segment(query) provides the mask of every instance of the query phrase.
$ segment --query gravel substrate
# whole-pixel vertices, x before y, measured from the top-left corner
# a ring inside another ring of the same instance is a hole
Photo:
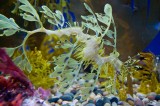
[[[82,101],[80,96],[75,97],[75,95],[77,92],[77,90],[75,86],[74,87],[70,89],[70,90],[63,94],[59,92],[57,92],[53,93],[53,96],[47,101],[54,106],[160,106],[160,95],[155,93],[156,92],[152,92],[148,94],[143,94],[138,92],[133,95],[133,97],[128,94],[127,97],[126,101],[121,101],[117,96],[110,94],[109,94],[105,91],[104,90],[99,88],[100,87],[95,87],[93,91],[90,95],[88,99],[86,101]]]

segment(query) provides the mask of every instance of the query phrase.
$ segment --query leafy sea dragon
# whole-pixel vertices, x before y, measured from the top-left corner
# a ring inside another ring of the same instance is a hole
[[[4,15],[0,14],[0,30],[3,30],[3,34],[0,36],[11,36],[17,32],[22,31],[27,33],[27,35],[24,39],[21,45],[13,48],[6,48],[7,53],[12,56],[15,50],[21,47],[23,51],[21,55],[17,57],[13,60],[23,71],[25,69],[31,72],[32,68],[29,58],[27,57],[26,48],[26,42],[29,37],[38,32],[42,32],[47,34],[48,36],[53,35],[58,37],[75,35],[76,41],[73,43],[67,40],[63,41],[58,41],[56,47],[61,48],[68,49],[69,51],[58,56],[53,57],[54,61],[54,71],[50,75],[50,77],[57,77],[60,79],[57,83],[61,92],[65,92],[74,82],[77,78],[81,69],[83,63],[86,65],[93,64],[91,72],[80,77],[86,81],[90,83],[85,83],[80,89],[78,94],[82,95],[83,99],[86,99],[90,93],[93,89],[95,84],[98,80],[98,77],[101,72],[101,69],[106,68],[105,63],[109,63],[113,65],[115,69],[115,80],[116,78],[116,70],[120,71],[121,66],[122,62],[118,58],[119,54],[116,49],[116,30],[114,22],[112,15],[112,9],[110,5],[106,3],[104,10],[104,14],[94,13],[88,5],[84,4],[87,9],[91,15],[86,16],[82,16],[83,21],[81,27],[75,22],[75,26],[71,26],[68,28],[63,27],[65,23],[64,18],[62,13],[58,10],[54,13],[46,6],[42,6],[42,12],[50,24],[57,26],[58,30],[51,30],[44,28],[39,16],[37,12],[27,0],[18,0],[21,4],[18,8],[22,11],[21,15],[25,20],[38,23],[40,27],[34,30],[30,31],[24,29],[20,27],[15,23],[14,19],[5,17]],[[104,45],[113,47],[113,52],[107,57],[104,53]],[[88,34],[89,29],[96,33],[93,35]],[[113,25],[113,31],[111,30],[110,25]],[[97,73],[92,73],[95,69]],[[110,39],[107,40],[106,41],[105,37]],[[113,86],[115,89],[115,84]],[[85,33],[83,32],[88,31]]]

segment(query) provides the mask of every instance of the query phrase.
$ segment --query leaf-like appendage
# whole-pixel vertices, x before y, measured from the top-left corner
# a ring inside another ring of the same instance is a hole
[[[110,23],[111,17],[106,15],[101,15],[97,13],[96,14],[98,21],[100,21],[102,23],[108,25],[106,26],[110,26]]]
[[[95,25],[91,23],[85,23],[84,21],[83,25],[84,23],[84,26],[90,29],[96,33],[96,35],[98,35],[102,32],[101,28],[97,25]]]
[[[9,55],[10,58],[14,53],[16,49],[17,48],[5,48],[6,53]]]
[[[19,5],[19,9],[20,9],[26,13],[22,13],[21,16],[23,16],[23,19],[30,21],[35,21],[39,22],[40,26],[42,24],[40,20],[39,16],[37,12],[33,7],[28,1],[29,0],[18,0],[23,4],[25,4],[20,6]]]
[[[26,13],[20,15],[24,17],[22,18],[29,21],[37,21],[37,20],[34,16],[26,14]]]
[[[115,33],[111,30],[108,30],[107,32],[107,36],[112,39],[116,39],[114,38],[115,36],[114,37]]]
[[[9,36],[10,36],[16,33],[18,30],[10,29],[6,30],[4,30],[4,35]]]
[[[110,15],[108,16],[112,15],[112,9],[111,5],[107,4],[106,4],[104,8],[104,13]]]
[[[112,9],[110,5],[108,4],[105,5],[104,12],[105,14],[96,13],[94,14],[90,7],[86,4],[84,4],[86,8],[91,14],[92,15],[85,16],[81,16],[82,19],[86,21],[87,22],[82,22],[83,27],[90,30],[94,31],[96,36],[99,36],[103,38],[105,36],[107,36],[112,39],[109,40],[113,40],[114,43],[112,45],[111,41],[108,40],[107,43],[105,40],[104,44],[107,45],[111,46],[115,48],[116,46],[116,31],[114,21],[112,15]],[[114,28],[114,31],[111,30],[110,27],[112,24]]]
[[[93,79],[95,75],[95,73],[90,73],[86,74],[83,78],[85,80]]]
[[[22,54],[13,59],[13,62],[22,70],[26,70],[30,72],[32,69],[32,67],[30,63],[29,64],[29,59],[28,61],[26,56],[23,55],[25,54]]]
[[[93,15],[90,15],[86,16],[81,16],[81,18],[87,21],[89,21],[93,23],[96,23],[97,22],[94,16]]]
[[[93,12],[91,8],[85,3],[84,4],[85,8],[92,14],[93,14]]]
[[[62,45],[61,43],[61,48],[66,49],[73,47],[73,45],[70,41],[66,40],[65,41]]]
[[[109,40],[103,40],[103,42],[105,45],[114,47],[114,43],[113,45]]]
[[[96,82],[95,79],[94,80],[96,74],[94,73],[89,73],[85,74],[79,77],[78,80],[81,79],[85,80],[84,81],[84,83],[79,85],[81,86],[79,91],[77,93],[75,97],[79,96],[77,95],[82,95],[82,99],[81,97],[82,100],[86,100],[89,96],[93,90]]]
[[[14,63],[18,66],[20,62],[21,62],[23,58],[21,54],[20,56],[18,56],[14,59],[13,60]]]
[[[57,60],[54,60],[54,64],[57,65],[61,66],[62,65],[65,63],[67,58],[70,58],[66,56],[68,55],[65,54],[63,54],[59,56],[55,59]]]
[[[68,62],[68,67],[73,68],[74,68],[81,63],[78,62],[78,61],[72,58],[70,58]]]
[[[20,28],[15,22],[14,19],[11,18],[9,19],[3,15],[1,13],[0,15],[0,30],[4,30],[3,34],[2,35],[10,36],[14,34],[21,29]]]
[[[40,12],[44,13],[45,17],[46,19],[47,17],[48,22],[52,24],[57,26],[57,27],[61,29],[64,25],[65,21],[63,14],[58,10],[54,11],[56,12],[54,13],[46,6],[42,6],[43,11]]]
[[[55,78],[61,75],[63,70],[64,70],[64,68],[59,66],[55,66],[57,67],[54,67],[54,72],[51,74],[50,75],[51,78]]]

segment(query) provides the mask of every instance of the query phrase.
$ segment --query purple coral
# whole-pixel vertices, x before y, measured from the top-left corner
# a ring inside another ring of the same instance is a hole
[[[50,90],[46,90],[40,87],[39,86],[38,90],[35,91],[34,96],[35,96],[44,100],[48,99],[51,94]]]

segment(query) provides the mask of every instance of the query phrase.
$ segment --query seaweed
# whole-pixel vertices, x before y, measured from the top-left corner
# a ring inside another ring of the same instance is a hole
[[[53,85],[55,81],[56,83],[56,79],[55,78],[51,78],[49,77],[50,73],[52,73],[51,67],[49,62],[47,60],[46,61],[42,55],[41,51],[37,50],[37,48],[35,48],[34,51],[28,51],[27,54],[28,58],[30,58],[30,62],[32,67],[32,71],[30,72],[29,72],[26,70],[24,70],[25,75],[28,76],[29,79],[32,83],[36,89],[40,87],[44,88],[45,89],[50,89]]]

